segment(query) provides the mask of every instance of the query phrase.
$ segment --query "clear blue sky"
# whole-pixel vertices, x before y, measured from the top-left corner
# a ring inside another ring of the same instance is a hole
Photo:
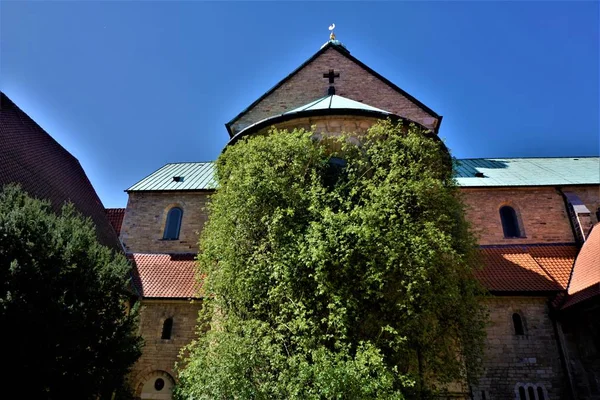
[[[514,2],[278,3],[142,2],[126,1],[28,2],[6,1],[0,2],[0,88],[80,161],[106,207],[125,207],[127,198],[123,190],[168,162],[215,160],[228,138],[224,124],[313,54],[328,38],[328,24],[337,23],[336,34],[353,55],[445,117],[439,133],[456,157],[578,156],[599,155],[599,2]]]

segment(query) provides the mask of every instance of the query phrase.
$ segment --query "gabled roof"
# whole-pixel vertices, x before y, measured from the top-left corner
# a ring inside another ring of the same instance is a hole
[[[257,99],[251,104],[228,122],[225,125],[231,138],[234,134],[230,127],[240,118],[295,75],[301,70],[330,48],[334,49],[358,65],[366,71],[379,79],[396,91],[408,99],[435,118],[441,121],[441,116],[436,113],[431,109],[411,95],[384,77],[350,54],[348,50],[337,41],[329,41],[318,51],[312,56],[274,86]],[[435,130],[439,130],[439,123]]]
[[[183,163],[171,163],[164,166],[127,189],[126,192],[145,191],[175,191],[198,190],[213,190],[216,186],[213,175],[214,173],[214,162],[185,162]]]
[[[282,114],[285,115],[308,111],[331,109],[348,109],[372,111],[384,114],[391,114],[390,112],[353,100],[337,95],[328,95],[309,103],[286,112]]]
[[[78,160],[64,148],[4,94],[0,92],[0,189],[4,184],[17,183],[31,196],[51,201],[54,211],[59,212],[65,202],[72,202],[77,210],[83,215],[91,218],[96,228],[97,235],[101,243],[117,249],[121,248],[116,235],[108,220],[104,207]]]
[[[587,239],[584,243],[577,257],[569,283],[567,292],[568,296],[563,308],[567,308],[584,300],[600,295],[600,223],[597,223],[592,229]]]
[[[121,228],[123,221],[125,213],[125,208],[107,208],[106,211],[107,217],[110,223],[118,236],[120,235]]]
[[[554,157],[550,158],[510,158],[460,159],[455,165],[456,176],[459,186],[466,187],[494,187],[517,186],[552,186],[600,184],[600,157]],[[477,177],[475,173],[481,173],[484,177]]]
[[[140,295],[144,298],[169,298],[178,299],[199,298],[198,292],[199,286],[196,279],[195,259],[196,255],[191,253],[179,254],[156,254],[134,253],[127,255],[128,259],[132,261],[134,265],[134,269],[133,284]]]
[[[492,292],[551,292],[562,291],[566,289],[569,278],[577,252],[577,247],[573,244],[550,244],[546,245],[534,245],[482,246],[480,252],[483,269],[476,272],[476,276],[485,287]]]

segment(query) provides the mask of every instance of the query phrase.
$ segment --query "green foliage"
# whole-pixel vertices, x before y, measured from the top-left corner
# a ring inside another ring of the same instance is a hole
[[[136,335],[136,312],[129,313],[127,307],[131,294],[128,290],[131,267],[123,255],[114,252],[98,243],[91,220],[82,218],[71,205],[65,205],[60,215],[53,214],[49,202],[31,198],[16,186],[8,185],[0,193],[0,340],[3,345],[4,378],[9,386],[19,391],[18,398],[52,399],[71,398],[90,399],[109,398],[117,388],[121,394],[125,375],[140,354],[141,338]]]
[[[477,298],[481,293],[472,273],[476,244],[465,221],[463,206],[452,175],[450,158],[441,143],[413,127],[403,127],[387,121],[373,127],[358,146],[345,138],[316,142],[309,131],[272,131],[270,135],[253,137],[228,148],[217,161],[218,192],[212,197],[208,222],[201,237],[199,263],[204,279],[205,306],[200,318],[199,339],[190,346],[177,393],[181,399],[367,399],[422,398],[452,382],[468,380],[477,373],[484,335],[485,314]],[[346,166],[335,166],[333,157],[344,158]]]

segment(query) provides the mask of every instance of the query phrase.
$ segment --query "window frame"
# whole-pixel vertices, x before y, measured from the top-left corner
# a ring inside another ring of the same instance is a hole
[[[163,232],[163,236],[162,240],[179,240],[181,231],[182,220],[183,216],[183,209],[179,206],[173,206],[168,210],[166,218]],[[170,226],[173,222],[173,212],[179,210],[179,215],[176,221],[176,235],[173,237],[168,237],[168,234]]]

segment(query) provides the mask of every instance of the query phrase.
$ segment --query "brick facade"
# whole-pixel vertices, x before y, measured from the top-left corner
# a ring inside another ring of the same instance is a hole
[[[484,360],[484,371],[479,380],[478,386],[473,388],[473,399],[519,399],[516,390],[517,384],[541,386],[546,399],[562,399],[567,398],[564,375],[554,328],[553,324],[549,316],[548,297],[509,297],[493,297],[485,299],[490,315],[490,324],[487,329],[487,336]],[[512,317],[517,312],[522,318],[525,335],[516,335]]]
[[[385,110],[419,123],[428,128],[435,129],[438,124],[437,120],[422,108],[375,76],[370,73],[334,48],[330,48],[307,65],[232,124],[231,129],[235,134],[250,125],[266,118],[278,115],[308,103],[326,95],[330,84],[328,78],[323,78],[323,74],[333,69],[341,75],[335,79],[336,94],[357,101]]]
[[[206,207],[209,194],[196,192],[130,192],[120,238],[127,252],[152,253],[183,253],[196,252],[198,248],[198,235],[207,219]],[[179,238],[178,240],[162,240],[168,211],[175,206],[182,208],[183,214]]]
[[[196,322],[201,305],[200,301],[176,300],[157,300],[143,299],[140,314],[140,322],[139,329],[145,343],[142,355],[135,365],[130,376],[132,387],[136,395],[140,396],[143,385],[150,379],[155,378],[157,371],[168,374],[171,378],[175,378],[174,366],[177,361],[180,350],[194,339]],[[172,333],[171,339],[167,340],[161,339],[163,324],[167,318],[173,318]]]
[[[465,188],[461,189],[464,201],[467,207],[467,218],[471,223],[481,245],[490,245],[552,243],[571,243],[575,241],[562,195],[554,188],[537,187],[539,188]],[[511,205],[517,213],[524,237],[518,238],[505,238],[500,218],[499,209],[504,205]]]

